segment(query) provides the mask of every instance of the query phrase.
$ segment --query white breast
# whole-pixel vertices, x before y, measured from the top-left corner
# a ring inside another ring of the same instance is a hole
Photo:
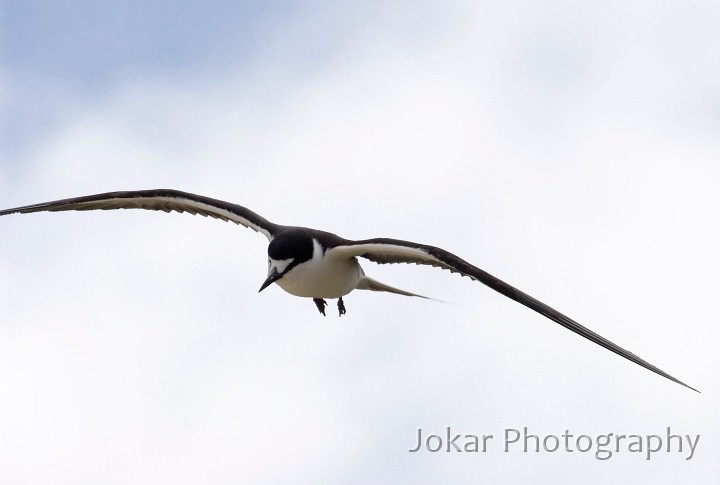
[[[299,264],[293,268],[284,276],[276,282],[283,289],[294,296],[320,298],[338,298],[349,293],[355,288],[363,273],[356,258],[333,254],[332,250],[324,252],[317,240],[313,240],[313,257],[308,261]]]

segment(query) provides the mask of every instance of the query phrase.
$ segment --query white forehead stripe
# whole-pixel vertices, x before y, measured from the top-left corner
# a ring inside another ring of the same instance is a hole
[[[270,258],[270,262],[268,272],[270,272],[273,268],[277,269],[278,273],[283,273],[287,268],[294,260],[294,258],[290,258],[285,260],[277,260]]]

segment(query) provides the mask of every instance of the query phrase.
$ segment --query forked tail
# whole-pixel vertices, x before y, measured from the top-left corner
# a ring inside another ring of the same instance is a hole
[[[419,297],[425,299],[431,300],[443,303],[447,303],[446,302],[429,297],[413,293],[390,286],[373,279],[364,275],[363,275],[356,286],[356,289],[364,290],[388,292],[405,296]]]

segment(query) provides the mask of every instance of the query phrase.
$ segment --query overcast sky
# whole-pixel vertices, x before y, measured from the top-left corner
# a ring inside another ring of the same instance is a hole
[[[717,291],[720,189],[720,5],[713,1],[505,2],[134,1],[120,2],[4,0],[0,17],[0,208],[114,190],[175,188],[243,204],[275,222],[322,228],[349,238],[396,237],[444,247],[560,310],[702,391],[699,395],[604,350],[479,284],[433,268],[362,263],[367,274],[392,285],[454,304],[357,291],[345,298],[348,315],[322,317],[309,299],[295,298],[275,286],[257,294],[266,272],[266,239],[239,226],[187,215],[134,211],[18,215],[0,218],[0,484],[251,483],[713,483],[720,471]],[[520,446],[503,452],[503,430],[524,428],[537,435],[658,434],[701,435],[692,460],[688,452],[629,453],[626,446],[605,461],[588,452],[524,453]],[[411,453],[418,430],[443,435],[447,425],[460,434],[495,435],[485,453]]]

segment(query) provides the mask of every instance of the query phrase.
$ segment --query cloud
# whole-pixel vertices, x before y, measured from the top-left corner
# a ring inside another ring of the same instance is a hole
[[[291,297],[275,287],[256,295],[265,273],[265,239],[235,226],[197,217],[128,211],[11,216],[0,219],[0,417],[0,478],[4,483],[62,481],[78,483],[157,481],[335,482],[440,481],[562,479],[604,482],[632,476],[661,483],[680,471],[699,483],[713,471],[715,419],[713,294],[718,234],[712,223],[718,202],[717,119],[712,117],[718,74],[703,60],[714,51],[715,7],[699,2],[686,10],[678,4],[610,3],[602,8],[566,2],[430,3],[357,8],[306,5],[284,16],[276,28],[235,57],[217,57],[192,74],[172,72],[150,61],[148,70],[127,69],[90,96],[75,96],[71,81],[53,86],[29,75],[48,97],[53,124],[29,130],[0,167],[0,203],[4,207],[108,190],[174,187],[244,204],[277,222],[324,228],[352,238],[392,236],[443,246],[552,305],[704,391],[700,397],[636,367],[477,284],[434,269],[363,264],[368,274],[391,284],[450,301],[460,306],[358,292],[347,298],[348,316],[320,318],[311,302]],[[703,435],[692,465],[666,454],[639,471],[635,457],[617,456],[598,467],[589,455],[537,456],[496,452],[481,456],[407,454],[417,427],[442,431],[447,424],[467,432],[500,434],[503,428],[529,426],[543,434],[571,429],[588,434],[661,432],[667,427]],[[18,101],[13,109],[33,118]],[[213,30],[208,23],[192,35]]]

